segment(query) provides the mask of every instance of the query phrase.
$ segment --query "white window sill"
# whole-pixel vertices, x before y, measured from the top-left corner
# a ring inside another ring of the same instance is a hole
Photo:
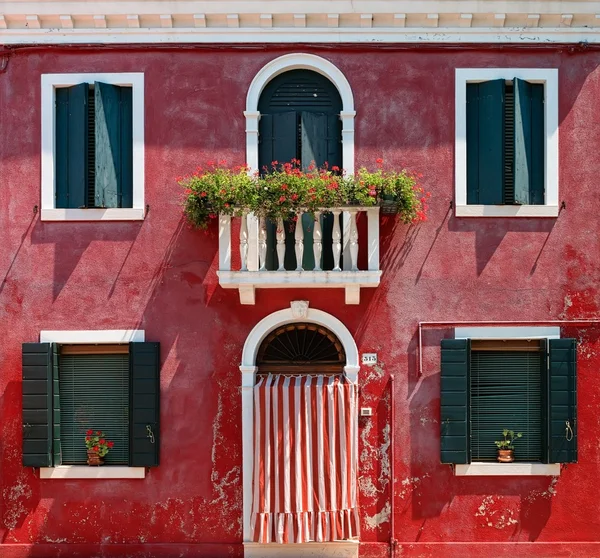
[[[499,463],[475,462],[470,464],[459,464],[455,465],[455,476],[560,476],[561,464],[522,463]]]
[[[358,558],[359,542],[355,540],[326,543],[319,543],[315,542],[295,544],[279,544],[275,543],[265,544],[246,542],[244,544],[244,558],[266,558],[273,557],[296,558],[315,557]]]
[[[123,221],[144,220],[144,209],[140,208],[120,208],[98,209],[91,208],[75,209],[66,209],[42,208],[41,213],[41,221]]]
[[[62,465],[56,467],[40,468],[40,479],[141,479],[145,478],[145,467],[111,466],[106,465],[97,467],[87,466]]]
[[[455,217],[557,217],[559,213],[559,205],[456,205]]]

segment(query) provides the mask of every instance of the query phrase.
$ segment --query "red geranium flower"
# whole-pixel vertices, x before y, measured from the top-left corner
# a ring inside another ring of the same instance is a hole
[[[99,446],[95,446],[91,449],[94,451],[99,451]]]
[[[102,434],[102,432],[100,431],[96,431],[96,435],[99,436],[103,435]]]
[[[87,436],[91,436],[93,434],[93,430],[89,429],[90,430],[87,430],[86,434]]]
[[[85,442],[89,442],[91,439],[91,437],[90,436],[86,436],[85,440],[87,441]]]
[[[100,439],[99,442],[100,445],[104,445],[106,444],[106,440],[104,439]]]
[[[107,444],[109,448],[112,448],[114,446],[114,442],[110,441]]]

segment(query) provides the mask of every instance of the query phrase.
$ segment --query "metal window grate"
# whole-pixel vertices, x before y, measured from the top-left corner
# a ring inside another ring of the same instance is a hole
[[[471,351],[471,456],[473,461],[496,461],[497,449],[493,441],[502,439],[501,433],[504,428],[523,433],[523,437],[515,443],[515,459],[519,461],[540,461],[542,456],[542,364],[545,354],[540,351]]]
[[[88,429],[101,430],[105,432],[108,439],[114,442],[114,448],[106,455],[105,464],[128,464],[129,446],[129,354],[94,354],[92,355],[60,355],[59,360],[59,385],[61,416],[61,443],[63,464],[85,464],[87,459],[85,443],[85,434]]]

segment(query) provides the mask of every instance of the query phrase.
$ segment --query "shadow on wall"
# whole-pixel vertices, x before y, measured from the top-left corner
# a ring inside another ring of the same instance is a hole
[[[411,478],[409,484],[398,488],[396,500],[398,513],[405,514],[412,506],[412,519],[422,522],[415,541],[426,537],[427,521],[445,514],[450,518],[457,513],[457,508],[453,507],[454,499],[459,497],[460,514],[472,512],[475,525],[482,530],[488,529],[502,532],[503,540],[536,541],[550,517],[556,477],[516,477],[511,479],[492,477],[455,477],[451,466],[439,463],[440,447],[440,377],[439,350],[441,339],[451,337],[452,330],[423,330],[423,369],[432,372],[418,376],[418,358],[416,333],[410,344],[410,354],[415,356],[409,364],[411,455]],[[473,499],[463,497],[477,497],[477,504],[469,506]]]

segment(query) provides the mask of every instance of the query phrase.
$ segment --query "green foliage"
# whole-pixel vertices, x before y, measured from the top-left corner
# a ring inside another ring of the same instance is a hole
[[[499,441],[495,441],[496,446],[500,449],[514,450],[514,440],[522,438],[522,433],[516,433],[513,431],[504,428],[502,432],[504,439]]]
[[[104,457],[114,445],[114,442],[110,441],[105,438],[106,434],[102,431],[95,431],[91,429],[86,432],[85,442],[87,450],[92,450],[98,453],[99,457]]]
[[[224,161],[218,164],[210,163],[204,168],[199,167],[192,175],[178,178],[179,184],[185,188],[184,212],[189,223],[199,228],[206,228],[210,220],[217,217],[219,213],[233,215],[251,212],[275,221],[279,218],[286,220],[300,211],[312,213],[353,205],[365,207],[375,206],[385,199],[393,199],[397,201],[399,218],[406,223],[426,220],[427,201],[429,196],[418,183],[419,176],[410,173],[404,169],[400,171],[384,170],[382,160],[378,158],[378,169],[372,172],[362,167],[355,176],[348,177],[337,167],[326,167],[318,168],[313,165],[303,171],[298,160],[282,164],[273,161],[270,170],[261,176],[257,173],[250,175],[246,167],[227,168]]]

